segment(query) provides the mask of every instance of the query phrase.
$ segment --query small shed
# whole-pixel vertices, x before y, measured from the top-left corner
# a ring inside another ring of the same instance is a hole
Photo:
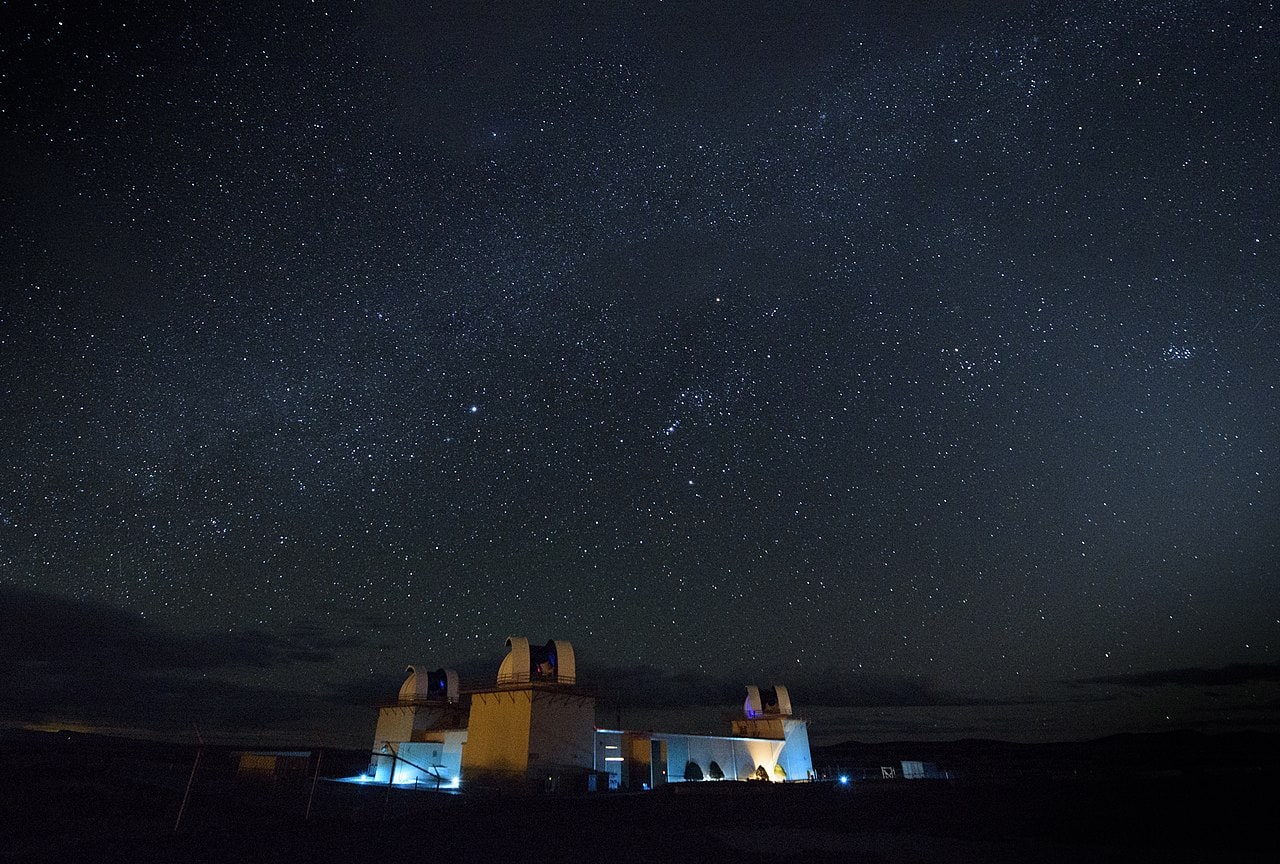
[[[306,773],[310,765],[311,751],[244,751],[239,754],[237,778],[264,780],[273,780],[288,777],[295,777]]]

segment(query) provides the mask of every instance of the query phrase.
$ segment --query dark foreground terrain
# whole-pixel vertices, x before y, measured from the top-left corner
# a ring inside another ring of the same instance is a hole
[[[808,784],[703,783],[668,787],[653,793],[531,798],[479,798],[320,781],[313,786],[314,768],[254,779],[236,775],[237,753],[209,747],[203,754],[180,830],[173,829],[196,751],[189,748],[69,735],[7,735],[0,739],[0,767],[6,779],[0,798],[0,861],[331,862],[432,859],[519,862],[565,861],[904,862],[1280,861],[1276,819],[1276,752],[1270,736],[1142,736],[1071,745],[1009,745],[996,742],[958,742],[934,745],[844,745],[814,754],[852,781]],[[943,780],[871,780],[894,758],[932,758],[953,777]],[[345,773],[368,756],[326,750],[320,775]]]

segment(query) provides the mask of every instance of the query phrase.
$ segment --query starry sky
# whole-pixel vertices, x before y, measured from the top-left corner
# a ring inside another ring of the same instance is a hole
[[[748,681],[789,683],[796,703],[844,737],[988,734],[1025,739],[1183,726],[1276,728],[1280,723],[1280,22],[1274,2],[1181,0],[529,3],[311,2],[0,4],[0,681],[10,695],[5,722],[158,730],[188,726],[369,738],[373,703],[393,698],[406,661],[492,677],[508,634],[573,640],[585,675],[630,708],[732,704]]]

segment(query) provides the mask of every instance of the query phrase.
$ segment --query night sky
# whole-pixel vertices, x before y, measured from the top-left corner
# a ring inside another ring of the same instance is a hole
[[[1280,15],[1271,1],[442,3],[439,2],[0,4],[0,721],[163,732],[187,728],[372,739],[372,703],[392,699],[407,661],[492,677],[508,634],[572,640],[590,681],[625,709],[732,705],[746,683],[788,683],[815,736],[1070,738],[1132,729],[1280,727]]]

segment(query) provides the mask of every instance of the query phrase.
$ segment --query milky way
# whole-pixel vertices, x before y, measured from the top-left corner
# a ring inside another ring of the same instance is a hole
[[[0,37],[3,181],[0,486],[0,583],[72,606],[121,611],[176,639],[256,639],[261,661],[225,660],[203,672],[225,683],[323,693],[396,672],[407,661],[461,663],[498,654],[508,633],[571,639],[588,662],[717,676],[782,675],[802,694],[861,675],[926,682],[933,690],[996,697],[1130,674],[1277,662],[1280,597],[1280,320],[1279,21],[1271,2],[1070,3],[792,4],[489,5],[393,3],[112,4],[100,11],[28,9]]]

